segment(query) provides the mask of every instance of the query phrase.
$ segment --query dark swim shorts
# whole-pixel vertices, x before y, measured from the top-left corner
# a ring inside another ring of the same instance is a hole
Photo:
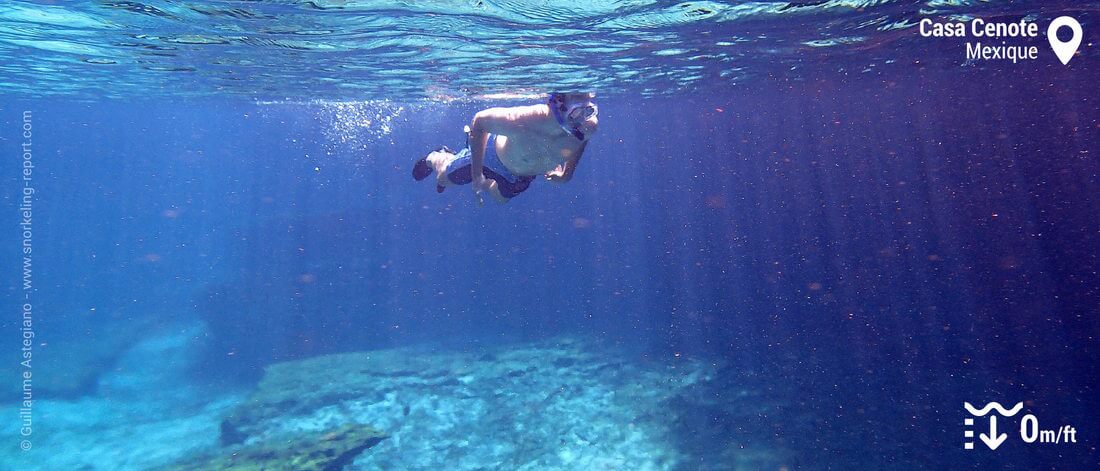
[[[516,176],[504,166],[497,155],[495,143],[496,135],[490,134],[487,141],[482,173],[484,177],[495,181],[502,196],[511,198],[526,190],[535,178],[534,176]],[[468,146],[458,153],[458,157],[448,165],[446,172],[449,180],[456,184],[468,184],[472,181],[471,174],[472,157],[470,148]]]

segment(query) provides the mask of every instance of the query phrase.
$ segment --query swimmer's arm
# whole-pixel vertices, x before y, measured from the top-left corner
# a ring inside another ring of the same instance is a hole
[[[564,183],[571,180],[587,145],[588,141],[585,141],[577,152],[574,157],[561,164],[554,170],[545,174],[548,180],[558,183]]]
[[[499,107],[483,110],[475,115],[470,125],[471,167],[471,175],[475,184],[474,188],[476,192],[484,188],[478,185],[484,181],[482,172],[487,141],[490,133],[508,136],[521,132],[528,123],[537,118],[538,112],[538,107],[524,107],[504,108]]]
[[[486,109],[477,113],[472,120],[470,127],[473,134],[482,133],[490,133],[508,136],[523,132],[529,125],[547,114],[536,106],[507,107],[499,107]]]
[[[588,141],[584,141],[574,157],[574,158],[565,163],[564,176],[565,181],[570,181],[585,151]]]

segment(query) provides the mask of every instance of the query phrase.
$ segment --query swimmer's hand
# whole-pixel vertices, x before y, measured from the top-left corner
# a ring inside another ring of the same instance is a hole
[[[477,200],[479,205],[484,205],[484,200],[482,195],[482,191],[486,190],[487,182],[483,175],[471,175],[471,187]]]
[[[482,175],[472,175],[471,187],[475,194],[479,194],[483,191],[489,191],[491,184],[495,183],[495,181],[487,179]]]
[[[558,168],[545,174],[545,177],[547,181],[558,183],[563,183],[569,180],[565,175],[565,169],[560,166]]]
[[[505,202],[508,200],[500,194],[496,180],[487,179],[482,175],[472,177],[471,185],[480,206],[484,204],[482,192],[487,192],[499,202]]]
[[[472,180],[471,184],[474,188],[475,195],[478,201],[479,205],[484,205],[484,199],[482,193],[487,192],[496,201],[501,204],[509,202],[509,198],[504,197],[497,182],[491,179],[487,179],[482,176],[481,178],[473,179]]]

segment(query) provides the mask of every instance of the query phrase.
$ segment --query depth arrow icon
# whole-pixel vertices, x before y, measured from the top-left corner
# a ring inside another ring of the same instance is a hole
[[[1007,438],[1007,433],[1001,433],[998,437],[996,428],[997,422],[997,416],[991,413],[990,418],[990,425],[989,434],[980,434],[980,439],[992,450],[996,450]]]

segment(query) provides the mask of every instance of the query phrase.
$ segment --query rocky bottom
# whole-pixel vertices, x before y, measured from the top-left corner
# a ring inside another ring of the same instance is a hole
[[[255,390],[244,394],[209,398],[182,411],[172,409],[188,402],[170,397],[155,411],[155,402],[143,401],[140,416],[126,415],[126,406],[101,397],[72,401],[42,401],[40,409],[54,412],[42,418],[42,427],[50,426],[50,415],[62,422],[78,420],[67,415],[85,417],[60,440],[44,440],[35,451],[10,458],[31,461],[20,469],[201,469],[206,462],[219,469],[348,469],[549,470],[781,469],[785,454],[765,444],[737,439],[728,423],[748,423],[766,408],[763,399],[714,380],[722,366],[677,358],[649,362],[577,339],[556,339],[543,342],[499,347],[473,353],[412,348],[331,355],[269,366]],[[309,456],[268,452],[287,442],[291,436],[297,450],[320,449]],[[254,468],[233,463],[240,455],[258,461]],[[111,407],[114,413],[79,413],[88,408]],[[702,413],[713,414],[725,424],[716,428]],[[360,427],[370,434],[347,434],[348,427]],[[332,441],[347,435],[348,443]]]

